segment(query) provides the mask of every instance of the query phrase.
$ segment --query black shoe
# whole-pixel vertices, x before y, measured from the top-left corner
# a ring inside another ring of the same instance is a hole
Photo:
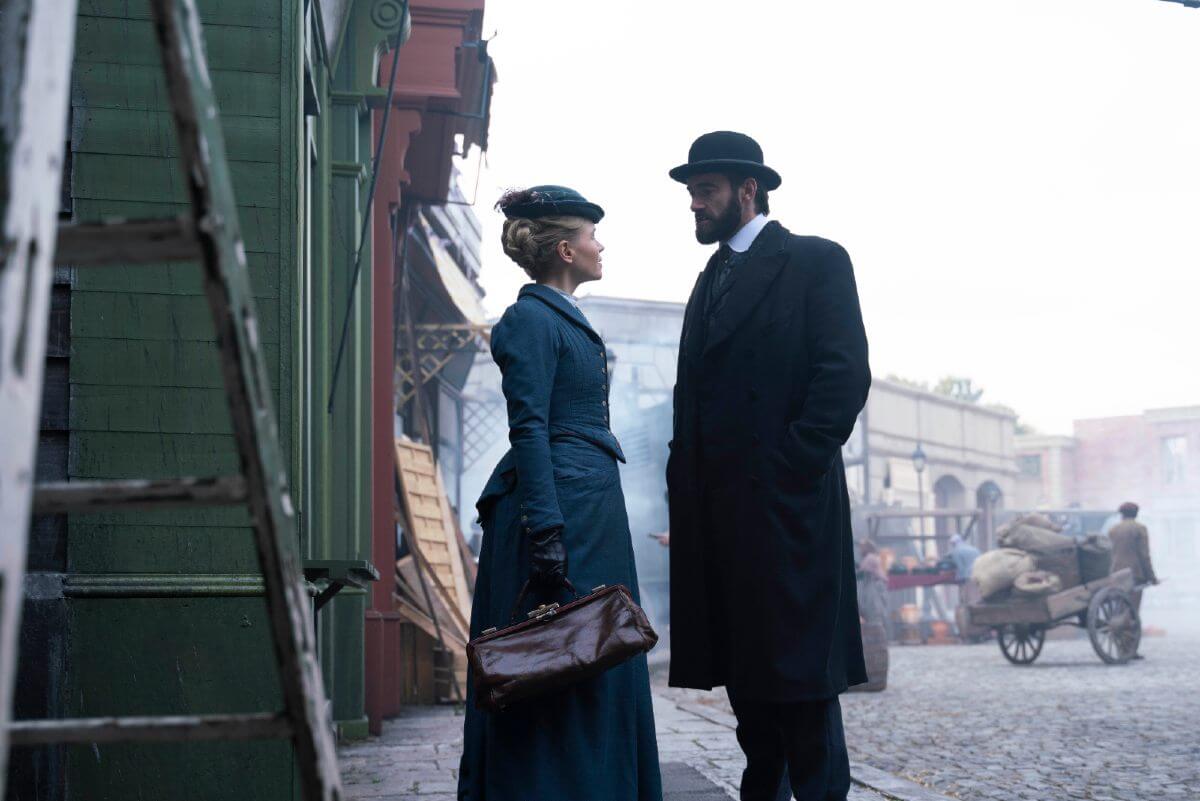
[[[1131,660],[1144,660],[1145,657],[1139,653],[1135,653],[1131,658]]]

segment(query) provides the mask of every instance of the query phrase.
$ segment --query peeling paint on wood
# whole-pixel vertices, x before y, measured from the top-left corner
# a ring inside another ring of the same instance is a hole
[[[62,167],[75,8],[73,0],[31,3],[26,0],[7,0],[0,5],[0,226],[0,398],[0,438],[5,452],[0,462],[0,796],[7,776],[8,728],[12,706],[37,439]]]

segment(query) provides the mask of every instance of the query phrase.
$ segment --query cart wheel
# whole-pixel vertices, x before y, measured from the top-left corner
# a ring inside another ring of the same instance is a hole
[[[1045,629],[1039,626],[1026,624],[1017,624],[1003,626],[998,631],[998,639],[1001,651],[1011,664],[1026,665],[1033,663],[1039,655],[1045,640]]]
[[[1108,587],[1095,594],[1089,604],[1087,626],[1091,642],[1096,653],[1106,664],[1124,664],[1134,657],[1140,644],[1141,632],[1140,618],[1129,593],[1116,587]]]

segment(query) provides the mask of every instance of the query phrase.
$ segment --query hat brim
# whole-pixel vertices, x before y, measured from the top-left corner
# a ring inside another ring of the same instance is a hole
[[[714,159],[688,163],[677,166],[669,171],[670,177],[678,182],[685,183],[693,175],[709,172],[718,172],[730,170],[743,171],[759,180],[765,190],[772,191],[780,186],[782,180],[780,175],[772,169],[758,162],[745,160],[731,159]]]
[[[606,213],[599,205],[589,202],[567,201],[540,201],[533,203],[514,204],[504,208],[504,213],[507,218],[514,218],[537,219],[552,216],[569,216],[580,217],[594,223],[599,223]]]

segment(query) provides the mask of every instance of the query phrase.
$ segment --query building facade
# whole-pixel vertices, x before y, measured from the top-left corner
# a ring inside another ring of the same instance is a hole
[[[913,510],[980,510],[976,545],[989,546],[998,513],[1013,501],[1017,475],[1014,440],[1016,419],[1013,413],[955,399],[885,379],[875,378],[864,410],[843,452],[852,500],[868,509],[898,507]],[[946,538],[951,533],[947,524],[928,522],[926,533]],[[924,461],[913,459],[919,448]],[[913,523],[917,535],[920,523]]]
[[[1200,470],[1196,454],[1200,452],[1200,406],[1149,410],[1139,415],[1076,420],[1072,436],[1024,436],[1017,439],[1018,462],[1022,469],[1019,484],[1023,505],[1028,508],[1080,508],[1113,512],[1124,501],[1137,502],[1142,510],[1140,517],[1151,529],[1151,555],[1163,575],[1170,575],[1170,581],[1146,596],[1147,608],[1180,607],[1200,599]]]
[[[394,555],[393,385],[395,266],[391,255],[391,218],[414,185],[427,205],[448,198],[453,153],[480,142],[487,112],[471,82],[492,71],[478,36],[483,0],[199,0],[209,71],[218,103],[291,488],[304,563],[363,568],[372,561],[384,518],[391,552],[379,571],[390,580]],[[277,711],[281,701],[253,542],[243,510],[179,511],[38,517],[33,523],[17,692],[16,718],[220,713]],[[238,468],[212,330],[197,264],[184,263],[91,270],[63,267],[56,278],[38,459],[40,481],[223,475]],[[186,212],[170,111],[148,5],[140,0],[80,3],[61,218],[70,221],[163,217]],[[10,762],[10,799],[228,798],[293,799],[293,751],[287,741],[17,748]],[[316,615],[318,652],[333,717],[342,738],[366,736],[368,614],[377,595],[364,586],[344,589]],[[368,196],[391,59],[414,43],[415,54],[399,68],[406,89],[394,94],[388,141],[373,206]],[[380,214],[390,234],[380,244]]]

